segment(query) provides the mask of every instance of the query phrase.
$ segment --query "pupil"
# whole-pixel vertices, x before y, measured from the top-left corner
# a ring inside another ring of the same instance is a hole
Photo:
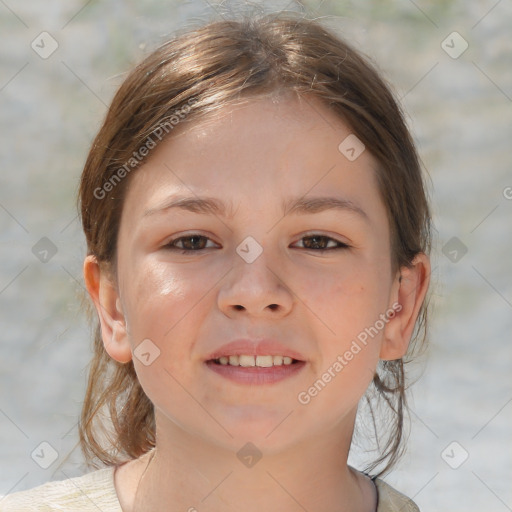
[[[324,237],[317,236],[313,236],[308,238],[312,241],[313,241],[313,245],[314,247],[318,247],[320,245],[324,246],[323,245],[322,243],[319,243],[319,239],[321,241],[325,241],[324,238]]]
[[[196,236],[192,236],[194,237],[189,237],[187,242],[184,244],[187,245],[192,246],[192,248],[198,248],[198,244],[199,246],[201,245],[202,237]]]

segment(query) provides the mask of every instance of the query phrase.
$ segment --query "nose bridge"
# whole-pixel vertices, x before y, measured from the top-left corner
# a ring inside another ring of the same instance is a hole
[[[291,307],[292,295],[279,273],[278,268],[279,266],[277,252],[261,244],[253,236],[248,236],[237,246],[232,262],[232,269],[220,292],[219,299],[220,307],[239,310],[243,308],[250,313],[260,313],[267,310],[287,310]]]
[[[233,261],[234,271],[236,277],[235,281],[242,284],[246,283],[269,287],[274,287],[279,281],[272,270],[272,262],[277,262],[276,253],[270,247],[268,237],[264,242],[260,243],[252,236],[247,236],[236,248],[236,256]]]

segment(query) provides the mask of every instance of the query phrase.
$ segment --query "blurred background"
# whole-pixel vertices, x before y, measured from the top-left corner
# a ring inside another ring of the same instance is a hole
[[[436,233],[432,258],[433,276],[429,350],[414,368],[418,380],[412,389],[410,438],[407,456],[385,480],[415,500],[423,512],[461,510],[468,512],[512,510],[512,211],[512,4],[511,0],[381,1],[302,1],[251,2],[265,11],[287,10],[303,12],[322,19],[372,59],[391,84],[402,103],[428,173]],[[0,496],[47,482],[81,475],[86,471],[77,442],[77,425],[91,354],[91,333],[80,302],[83,291],[82,267],[85,245],[75,205],[77,184],[90,145],[114,93],[131,66],[177,30],[247,7],[247,2],[134,0],[0,1],[0,316],[1,328],[0,389]]]

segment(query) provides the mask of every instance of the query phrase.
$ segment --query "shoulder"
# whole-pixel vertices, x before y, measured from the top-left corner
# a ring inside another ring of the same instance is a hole
[[[420,512],[418,506],[409,498],[399,492],[382,480],[377,478],[374,480],[378,493],[378,503],[377,512]]]
[[[25,491],[21,491],[4,496],[0,496],[0,512],[18,512],[83,511],[122,512],[117,496],[114,484],[114,467],[109,467],[91,472],[81,476],[58,481],[49,482]]]

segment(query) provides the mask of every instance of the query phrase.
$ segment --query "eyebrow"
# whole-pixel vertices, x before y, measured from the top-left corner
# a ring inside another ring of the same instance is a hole
[[[366,222],[370,222],[369,216],[363,209],[352,201],[343,198],[328,196],[287,198],[282,204],[283,215],[297,214],[301,215],[318,213],[330,210],[339,210],[354,213],[363,218]],[[167,212],[173,209],[178,209],[200,214],[210,214],[232,218],[234,215],[232,204],[229,204],[229,212],[227,205],[218,199],[211,197],[204,197],[196,196],[192,197],[182,196],[172,196],[153,208],[147,209],[143,212],[143,217],[146,217]]]

